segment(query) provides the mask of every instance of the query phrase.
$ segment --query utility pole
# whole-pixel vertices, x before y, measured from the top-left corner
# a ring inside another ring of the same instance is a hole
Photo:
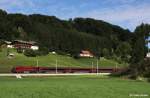
[[[98,58],[97,60],[97,76],[99,71],[98,70],[99,70],[98,63]]]
[[[149,33],[148,36],[149,34],[148,39],[148,44],[147,42],[148,46],[148,54],[150,51],[149,52],[150,47],[150,36],[149,38],[150,34],[150,31]]]
[[[7,47],[6,54],[7,58],[9,55],[9,48]]]
[[[39,67],[38,69],[39,63],[38,58],[36,61],[36,66],[38,70],[37,73],[39,72]]]
[[[118,66],[117,67],[117,63],[116,61],[116,65],[115,72],[117,70]]]
[[[37,58],[37,65],[36,63],[37,67],[39,66],[39,62]]]
[[[56,62],[55,71],[56,75],[58,72],[57,68],[58,64],[56,63],[58,63],[56,58]]]
[[[92,74],[93,72],[93,61],[92,63]]]

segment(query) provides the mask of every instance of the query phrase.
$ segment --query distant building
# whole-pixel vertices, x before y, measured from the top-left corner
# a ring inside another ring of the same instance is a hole
[[[56,54],[56,52],[54,51],[52,51],[52,54]]]
[[[38,50],[39,48],[39,47],[34,45],[30,47],[32,48],[30,49],[34,50]]]
[[[146,57],[149,58],[150,58],[150,52],[148,53],[147,53]]]
[[[9,45],[8,43],[7,48],[14,48],[13,45]]]
[[[22,49],[22,50],[27,49],[38,50],[39,48],[36,44],[36,42],[32,41],[27,41],[19,40],[15,40],[11,42],[12,43],[7,44],[7,48],[11,48]]]
[[[4,41],[4,44],[7,45],[7,48],[14,48],[12,44],[12,42],[8,41]]]
[[[82,50],[79,55],[81,57],[91,57],[91,58],[95,56],[91,53],[91,52],[86,50]]]
[[[11,42],[9,41],[4,41],[5,44],[11,44]]]

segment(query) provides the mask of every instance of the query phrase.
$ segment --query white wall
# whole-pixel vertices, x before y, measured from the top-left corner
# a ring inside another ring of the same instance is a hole
[[[38,50],[40,48],[37,46],[31,46],[31,49],[34,50]]]
[[[149,54],[148,52],[146,57],[150,57],[150,52]]]
[[[7,48],[14,48],[13,45],[7,45]]]

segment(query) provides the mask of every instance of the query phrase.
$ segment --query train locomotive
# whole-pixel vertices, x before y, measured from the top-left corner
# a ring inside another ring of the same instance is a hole
[[[56,67],[58,68],[54,67],[40,67],[26,66],[16,66],[18,67],[13,67],[11,71],[13,73],[110,73],[117,72],[121,70],[120,68],[85,68],[71,67]]]

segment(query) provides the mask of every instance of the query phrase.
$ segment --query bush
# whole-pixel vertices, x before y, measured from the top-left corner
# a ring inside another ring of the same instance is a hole
[[[148,82],[150,82],[150,78],[148,78]]]
[[[129,78],[135,80],[136,80],[138,76],[135,74],[131,74],[133,75],[129,75]]]
[[[17,53],[23,53],[23,49],[19,48],[17,48]]]
[[[108,49],[106,48],[105,47],[102,51],[102,53],[103,57],[108,58],[110,58],[110,53]]]
[[[44,55],[50,54],[49,53],[49,49],[45,47],[40,48],[37,52],[37,55],[41,55],[39,56]]]
[[[77,54],[75,54],[71,56],[75,59],[79,59],[81,57]]]
[[[36,57],[37,56],[37,52],[31,49],[27,49],[24,51],[24,55],[30,57]]]
[[[113,60],[119,63],[120,64],[125,63],[127,62],[125,62],[121,59],[122,58],[116,55],[114,55],[110,58]]]
[[[132,64],[129,66],[127,71],[124,73],[127,73],[122,75],[129,75],[127,76],[131,79],[137,79],[139,76],[142,77],[150,78],[150,59],[146,59],[146,60],[140,62],[136,64]]]
[[[148,70],[144,72],[144,77],[146,77],[150,78],[150,70],[149,72]]]
[[[60,55],[67,55],[67,53],[62,51],[55,51]]]

